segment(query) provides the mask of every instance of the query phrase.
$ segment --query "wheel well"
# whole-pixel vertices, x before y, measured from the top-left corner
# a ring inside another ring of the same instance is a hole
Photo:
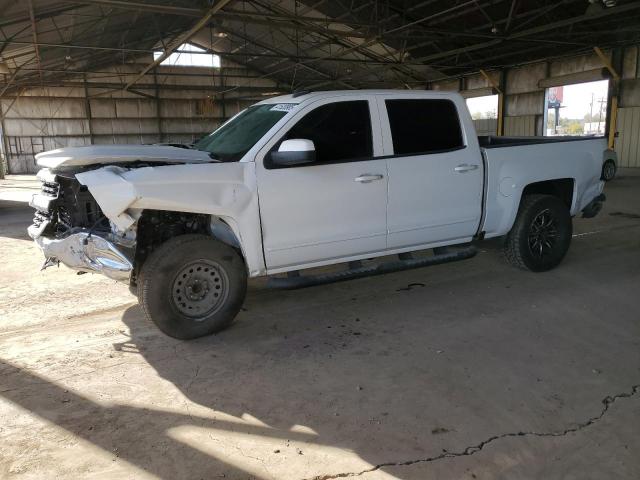
[[[229,226],[222,220],[207,214],[203,214],[158,210],[144,210],[138,221],[134,262],[134,271],[132,277],[132,284],[136,282],[137,275],[148,256],[157,248],[171,238],[187,234],[203,234],[211,236],[235,248],[242,254],[240,244]]]
[[[542,194],[553,195],[561,199],[570,210],[573,201],[574,179],[570,178],[566,178],[564,179],[556,179],[537,182],[527,185],[523,191],[522,198],[528,195],[537,194]]]

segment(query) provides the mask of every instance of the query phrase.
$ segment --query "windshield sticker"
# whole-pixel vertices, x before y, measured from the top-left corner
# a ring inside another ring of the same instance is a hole
[[[287,103],[283,103],[281,104],[277,104],[270,108],[270,111],[285,111],[287,112],[292,110],[296,105],[297,104]]]

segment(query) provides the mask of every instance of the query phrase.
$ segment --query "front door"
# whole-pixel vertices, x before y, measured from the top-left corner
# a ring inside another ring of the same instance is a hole
[[[349,96],[349,101],[327,99],[308,105],[295,115],[273,146],[276,150],[281,142],[288,139],[307,139],[313,141],[316,149],[316,162],[312,164],[279,168],[270,166],[267,153],[263,152],[256,160],[256,167],[265,259],[268,273],[276,273],[300,267],[328,264],[384,250],[386,246],[386,216],[387,182],[386,160],[374,158],[382,153],[380,126],[374,97],[364,95],[360,97]]]

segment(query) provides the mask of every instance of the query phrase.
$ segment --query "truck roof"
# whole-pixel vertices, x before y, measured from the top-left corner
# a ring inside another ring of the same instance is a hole
[[[434,98],[441,97],[450,97],[459,96],[459,93],[451,91],[425,90],[382,89],[355,89],[353,90],[341,90],[319,91],[304,93],[282,95],[265,99],[256,104],[299,103],[312,99],[320,99],[341,96],[352,96],[365,94],[374,95],[386,95],[393,94],[414,95],[417,97]]]

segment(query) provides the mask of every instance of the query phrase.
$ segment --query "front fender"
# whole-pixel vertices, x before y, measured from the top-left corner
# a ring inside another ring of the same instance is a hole
[[[221,218],[229,225],[238,239],[245,258],[250,276],[258,276],[266,272],[261,243],[260,222],[254,164],[250,162],[218,163],[158,166],[127,169],[120,167],[109,166],[77,174],[76,178],[87,187],[106,216],[123,231],[135,223],[133,211],[148,209],[207,214]]]

